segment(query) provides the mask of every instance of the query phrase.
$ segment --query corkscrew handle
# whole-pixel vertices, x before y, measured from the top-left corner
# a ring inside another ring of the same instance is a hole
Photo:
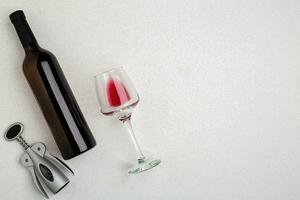
[[[8,141],[11,141],[16,140],[26,149],[30,147],[28,144],[21,135],[22,134],[24,129],[24,125],[22,123],[18,122],[17,122],[10,125],[5,132],[4,138]]]

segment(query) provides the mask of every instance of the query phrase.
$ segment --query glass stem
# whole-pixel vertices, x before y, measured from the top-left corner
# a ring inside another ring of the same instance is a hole
[[[122,121],[126,127],[130,135],[136,151],[138,157],[138,161],[141,161],[145,159],[145,157],[139,145],[133,130],[130,117]]]

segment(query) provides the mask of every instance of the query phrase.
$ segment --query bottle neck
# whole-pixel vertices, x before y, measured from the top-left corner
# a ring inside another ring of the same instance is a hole
[[[21,19],[14,21],[13,24],[20,40],[24,49],[26,54],[30,51],[33,50],[35,50],[39,48],[39,46],[30,27],[27,22],[26,19]]]

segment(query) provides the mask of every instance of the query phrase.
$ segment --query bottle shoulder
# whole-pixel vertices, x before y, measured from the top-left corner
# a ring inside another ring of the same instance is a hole
[[[40,48],[36,50],[31,50],[27,52],[23,62],[23,68],[26,68],[28,66],[36,66],[38,63],[43,62],[56,62],[56,58],[55,57],[50,51]]]

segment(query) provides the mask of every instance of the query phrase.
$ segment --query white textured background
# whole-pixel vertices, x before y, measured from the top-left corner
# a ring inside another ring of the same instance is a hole
[[[55,1],[27,0],[0,0],[0,127],[3,132],[11,122],[20,121],[26,125],[24,136],[29,142],[44,141],[52,153],[59,154],[51,134],[22,73],[21,66],[24,54],[8,15],[16,9],[24,9],[27,18],[41,46],[54,52],[58,59],[98,143],[96,148],[67,162],[77,174],[65,189],[52,198],[58,200],[151,200],[300,200],[300,0],[231,0],[227,1],[177,0],[126,1],[122,0]],[[130,177],[126,172],[128,167],[135,163],[135,152],[124,127],[116,119],[100,115],[94,89],[93,75],[113,67],[124,66],[138,89],[141,99],[133,117],[133,124],[139,140],[148,153],[163,160],[159,167],[140,175]],[[0,200],[37,200],[42,198],[33,186],[30,173],[18,163],[23,150],[18,144],[0,139]]]

